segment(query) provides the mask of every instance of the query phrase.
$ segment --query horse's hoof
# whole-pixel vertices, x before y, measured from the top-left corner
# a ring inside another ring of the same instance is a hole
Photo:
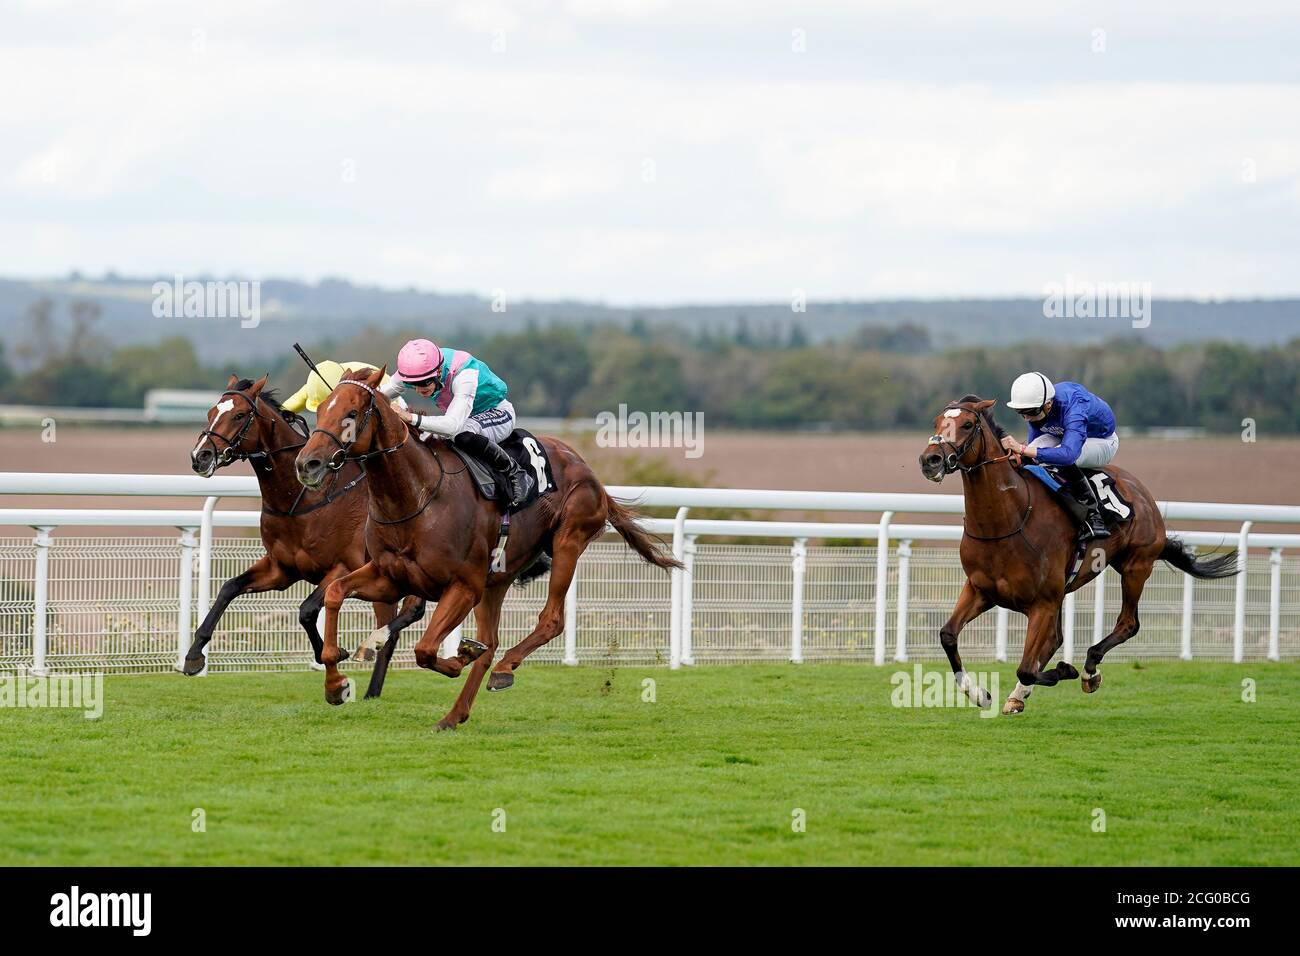
[[[457,729],[459,722],[451,720],[449,717],[445,717],[440,720],[436,726],[437,732],[449,731],[453,731]]]
[[[981,687],[978,690],[976,699],[973,701],[980,709],[987,709],[991,707],[993,702],[992,695],[985,689]]]
[[[205,655],[201,654],[196,658],[185,657],[182,672],[187,676],[195,676],[202,672],[206,665],[206,659]]]
[[[336,706],[344,704],[353,699],[353,688],[350,679],[345,677],[342,682],[337,688],[332,690],[328,686],[325,691],[325,696],[327,703]]]
[[[458,657],[462,659],[463,663],[467,664],[471,663],[488,650],[487,646],[475,640],[466,638],[462,638],[459,643],[458,650]]]
[[[489,676],[487,689],[490,691],[497,691],[507,689],[513,685],[514,679],[513,674],[509,672],[505,672],[493,671]]]
[[[336,663],[341,663],[347,661],[351,658],[351,654],[346,648],[338,647],[338,657]]]
[[[1085,674],[1081,679],[1081,686],[1084,693],[1094,693],[1100,686],[1102,679],[1101,673],[1099,671],[1090,676]]]
[[[1025,703],[1021,700],[1014,698],[1008,698],[1005,702],[1001,711],[1003,715],[1014,715],[1023,712],[1025,708]]]
[[[352,658],[352,660],[362,663],[373,662],[376,658],[376,654],[374,650],[367,645],[363,645],[357,649]]]
[[[385,643],[389,635],[389,627],[385,625],[373,630],[362,642],[357,651],[358,659],[368,661],[373,659],[373,652]]]
[[[1065,662],[1058,663],[1058,673],[1059,679],[1072,680],[1079,677],[1079,671],[1072,665]]]
[[[309,669],[316,671],[320,671],[322,672],[326,670],[325,665],[317,661],[313,661],[309,663]]]

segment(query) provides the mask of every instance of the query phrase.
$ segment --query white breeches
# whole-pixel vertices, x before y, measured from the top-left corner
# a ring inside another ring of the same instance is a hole
[[[1075,465],[1085,468],[1100,468],[1112,461],[1118,451],[1119,441],[1117,433],[1113,433],[1105,438],[1086,437]],[[1060,446],[1060,437],[1048,434],[1042,434],[1029,443],[1029,447],[1040,448],[1054,448]]]

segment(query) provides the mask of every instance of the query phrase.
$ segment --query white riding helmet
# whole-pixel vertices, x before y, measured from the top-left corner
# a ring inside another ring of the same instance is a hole
[[[1037,372],[1029,372],[1018,376],[1012,384],[1010,399],[1006,404],[1010,408],[1018,410],[1029,410],[1041,408],[1054,397],[1055,391],[1053,383],[1045,376]]]

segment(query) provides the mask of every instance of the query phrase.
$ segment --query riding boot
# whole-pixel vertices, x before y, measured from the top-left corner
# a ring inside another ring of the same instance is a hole
[[[455,437],[456,444],[477,457],[495,471],[504,475],[508,484],[509,496],[508,506],[514,508],[525,499],[531,490],[533,479],[526,471],[497,444],[483,435],[473,432],[463,432]]]
[[[1085,541],[1109,537],[1110,533],[1102,516],[1100,503],[1097,497],[1095,488],[1077,465],[1059,466],[1056,472],[1066,481],[1068,491],[1077,501],[1087,509],[1087,515],[1080,538]]]

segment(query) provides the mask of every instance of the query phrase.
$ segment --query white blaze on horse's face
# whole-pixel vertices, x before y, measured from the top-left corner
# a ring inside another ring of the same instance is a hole
[[[217,414],[212,420],[209,426],[209,431],[215,431],[217,424],[223,415],[234,407],[234,403],[233,398],[228,398],[216,405]],[[191,454],[192,460],[196,457],[200,448],[209,436],[204,435],[200,437]]]
[[[945,410],[942,416],[943,420],[940,424],[938,434],[947,442],[954,445],[958,444],[958,425],[957,420],[963,413],[964,409],[955,408]]]

